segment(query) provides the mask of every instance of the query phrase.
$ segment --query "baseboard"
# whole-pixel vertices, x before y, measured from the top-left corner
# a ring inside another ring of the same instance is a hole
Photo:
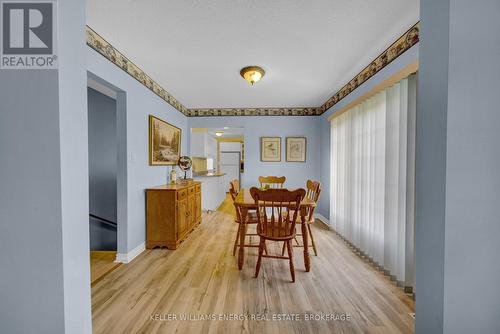
[[[115,262],[124,263],[126,263],[125,264],[130,262],[145,250],[145,244],[144,242],[139,245],[129,252],[125,254],[119,253],[117,253]]]
[[[328,219],[322,215],[318,213],[315,213],[314,215],[316,220],[317,218],[320,221],[329,228],[331,228],[330,222],[329,219]]]

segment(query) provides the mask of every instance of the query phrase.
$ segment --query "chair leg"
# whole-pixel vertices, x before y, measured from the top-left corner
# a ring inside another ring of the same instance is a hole
[[[237,248],[239,237],[241,225],[239,223],[238,226],[238,230],[236,236],[235,242],[234,243],[233,252],[233,256],[235,256],[235,253]]]
[[[258,258],[255,271],[255,278],[257,278],[259,273],[262,259],[262,255],[265,247],[265,241],[262,237],[260,240],[259,247]]]
[[[293,242],[290,240],[286,242],[285,242],[287,246],[288,252],[289,257],[290,271],[292,278],[292,282],[295,282],[295,275],[293,257],[293,251],[291,242]]]
[[[313,248],[313,250],[316,257],[317,255],[317,251],[314,239],[311,228],[310,224],[307,224],[309,236],[310,236],[311,241]]]
[[[284,256],[286,248],[286,242],[284,242],[282,249],[282,254],[280,255]],[[294,237],[294,239],[297,243],[298,246],[299,244],[296,237]]]

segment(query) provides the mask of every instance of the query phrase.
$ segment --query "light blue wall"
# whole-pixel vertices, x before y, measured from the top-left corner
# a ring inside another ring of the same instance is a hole
[[[101,55],[87,46],[87,57],[88,71],[123,91],[126,98],[126,118],[127,136],[126,140],[127,154],[127,224],[126,228],[127,240],[125,250],[118,241],[119,253],[126,253],[145,242],[145,188],[167,183],[167,166],[149,166],[148,153],[148,117],[150,113],[182,129],[182,141],[181,154],[187,154],[187,138],[189,134],[186,117],[140,83]],[[120,231],[120,220],[118,227]]]
[[[417,98],[416,157],[415,212],[416,283],[417,288],[415,329],[417,333],[443,333],[443,308],[444,282],[443,275],[445,238],[446,160],[446,116],[447,104],[449,47],[448,42],[449,12],[449,1],[421,0],[421,22],[420,65]]]
[[[500,114],[499,110],[500,76],[500,0],[465,1],[450,1],[448,97],[446,156],[446,205],[444,276],[444,333],[500,333],[500,241]]]
[[[500,333],[500,261],[500,172],[500,116],[498,102],[500,87],[500,66],[498,62],[500,51],[500,4],[499,0],[463,1],[444,1],[422,0],[420,4],[422,38],[417,121],[416,255],[417,262],[416,333]]]
[[[232,116],[230,117],[189,117],[189,127],[244,127],[245,160],[244,187],[250,187],[258,184],[258,177],[262,175],[284,175],[287,179],[286,183],[287,187],[305,187],[306,178],[319,179],[320,139],[318,128],[318,117],[312,116],[275,117],[271,116]],[[285,140],[286,136],[299,136],[307,138],[307,155],[305,163],[285,162]],[[282,162],[260,162],[260,140],[261,136],[273,136],[282,137]]]
[[[89,268],[87,120],[85,46],[85,3],[81,1],[58,1],[57,16],[58,56],[59,68],[55,70],[0,70],[0,269],[0,333],[91,333],[90,275]]]
[[[60,185],[61,179],[59,141],[57,70],[46,70],[35,73],[24,70],[0,70],[0,264],[2,268],[0,290],[0,325],[3,332],[34,333],[36,328],[42,332],[60,333],[64,331],[63,270],[62,250],[61,193]],[[38,321],[30,321],[24,315],[28,313],[37,315]],[[27,154],[36,164],[27,162]]]
[[[388,65],[342,100],[319,117],[320,145],[321,145],[319,157],[320,157],[320,178],[323,190],[318,208],[318,212],[327,218],[330,218],[330,123],[327,118],[337,111],[372,89],[378,84],[396,73],[408,65],[418,60],[418,51],[419,45],[418,43]]]

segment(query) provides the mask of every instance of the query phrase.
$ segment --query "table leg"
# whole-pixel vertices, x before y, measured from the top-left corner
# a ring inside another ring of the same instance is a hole
[[[241,215],[240,224],[241,224],[240,231],[240,245],[238,255],[238,269],[242,271],[244,260],[244,251],[246,228],[246,220],[248,209],[244,207],[240,208]]]
[[[306,215],[306,210],[303,206],[300,211],[301,213],[301,230],[303,241],[303,245],[304,251],[303,249],[304,257],[304,262],[306,270],[306,272],[310,272],[310,258],[309,254],[308,235]]]

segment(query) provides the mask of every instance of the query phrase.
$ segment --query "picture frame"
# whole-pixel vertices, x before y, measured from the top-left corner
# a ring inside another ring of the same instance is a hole
[[[261,162],[281,162],[281,137],[261,137],[261,141],[260,145],[261,149]]]
[[[286,137],[286,162],[306,162],[307,146],[307,137]]]
[[[179,128],[163,120],[152,115],[149,115],[149,166],[168,166],[177,165],[181,151],[182,130]]]

